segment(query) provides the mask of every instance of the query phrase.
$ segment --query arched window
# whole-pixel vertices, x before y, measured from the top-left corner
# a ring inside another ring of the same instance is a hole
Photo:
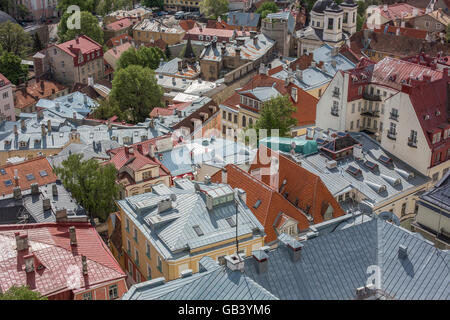
[[[251,118],[249,118],[249,126],[252,126],[253,124],[253,119]]]
[[[246,118],[244,115],[242,118],[242,126],[245,127],[246,127]]]

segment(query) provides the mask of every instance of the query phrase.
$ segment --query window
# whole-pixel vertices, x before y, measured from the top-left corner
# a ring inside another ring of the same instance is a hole
[[[236,115],[234,115],[234,123],[236,123],[237,125],[238,121],[238,116]]]
[[[128,272],[132,279],[133,275],[133,266],[131,262],[132,261],[128,261]]]
[[[441,133],[439,132],[433,135],[433,144],[436,143],[438,143],[440,141]]]
[[[35,176],[31,173],[29,174],[27,174],[26,177],[28,181],[34,180],[35,178]]]
[[[373,127],[376,131],[377,127],[377,120],[374,119]]]
[[[363,87],[361,86],[359,86],[358,89],[358,95],[362,95],[362,91]]]
[[[339,105],[338,101],[333,101],[333,105],[331,109],[331,113],[333,116],[337,116],[339,115],[338,108],[339,110]]]
[[[129,239],[127,239],[127,250],[128,254],[131,254],[131,244]]]
[[[380,122],[380,124],[379,131],[382,132],[383,128],[383,122]]]
[[[146,253],[147,257],[151,259],[151,254],[150,250],[151,251],[149,243],[147,241],[146,246]]]
[[[129,221],[126,217],[126,231],[129,233],[130,226]]]
[[[117,299],[118,297],[118,287],[116,284],[114,285],[109,286],[109,298],[112,299]]]
[[[435,182],[438,180],[439,174],[440,173],[436,173],[432,175],[432,181]]]
[[[4,99],[8,98],[9,94],[9,92],[4,92],[3,95],[3,99]]]
[[[445,168],[443,171],[443,176],[445,176],[449,169],[450,168]]]
[[[226,120],[226,115],[227,115],[226,111],[223,111],[223,113],[222,117]],[[242,96],[241,99],[242,101]]]
[[[147,264],[147,276],[149,281],[152,277],[151,274],[151,269],[150,265]]]
[[[231,227],[235,227],[236,225],[236,224],[233,218],[232,217],[228,217],[227,219],[226,217],[226,220],[230,226]]]
[[[83,293],[82,299],[85,300],[93,300],[92,297],[92,292],[86,292],[88,293]]]
[[[360,121],[361,120],[357,119],[356,128],[360,128]]]
[[[341,18],[339,18],[338,21],[338,30],[341,29]]]
[[[352,18],[354,24],[355,22],[355,12],[353,12],[353,20]]]
[[[361,101],[359,101],[358,104],[358,112],[362,111],[361,110]]]
[[[406,203],[403,203],[402,205],[401,212],[401,216],[407,215],[406,214]]]
[[[158,255],[157,260],[157,268],[162,274],[162,262],[160,257]]]
[[[390,115],[390,119],[397,120],[398,120],[398,110],[394,108],[392,108]]]
[[[353,130],[353,126],[354,122],[352,120],[350,123],[350,130]]]
[[[417,131],[413,130],[411,130],[410,135],[408,139],[408,145],[412,146],[416,146],[417,144]]]
[[[435,154],[434,161],[435,164],[439,162],[440,160],[440,152],[438,152]]]
[[[223,135],[226,135],[226,126],[224,126],[223,125],[222,130]]]
[[[343,23],[346,24],[348,19],[348,13],[346,12],[345,11],[343,19]]]
[[[135,263],[138,267],[139,265],[139,253],[137,249],[135,249]]]
[[[246,127],[246,118],[244,115],[242,118],[242,127]]]
[[[193,226],[194,231],[196,232],[197,236],[203,236],[204,234],[200,227],[201,226],[195,225],[197,226]]]
[[[232,114],[230,113],[228,113],[228,121],[230,121],[231,123],[232,119]]]
[[[139,283],[141,282],[141,276],[139,272],[137,272],[136,275],[136,282]]]
[[[353,114],[355,111],[355,103],[352,104],[352,108],[351,111],[352,109],[351,113]]]
[[[327,26],[328,30],[332,30],[333,28],[333,18],[329,18],[328,21],[328,28]]]
[[[145,173],[144,171],[142,175],[143,179],[143,180],[150,179],[152,177],[151,172],[152,171],[146,171]]]
[[[388,134],[387,134],[389,138],[394,139],[396,138],[396,124],[391,122],[390,125],[390,127],[388,131]]]

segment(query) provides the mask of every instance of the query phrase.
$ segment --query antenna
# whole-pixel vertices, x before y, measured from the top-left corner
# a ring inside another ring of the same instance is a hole
[[[236,212],[235,210],[236,228],[236,253],[239,259],[240,259],[239,255],[239,251],[238,236],[238,199],[235,199],[235,206]]]

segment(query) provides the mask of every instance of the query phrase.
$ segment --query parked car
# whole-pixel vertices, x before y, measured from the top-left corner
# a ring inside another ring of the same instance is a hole
[[[185,13],[183,11],[180,11],[176,12],[174,16],[176,20],[183,19],[185,15]]]

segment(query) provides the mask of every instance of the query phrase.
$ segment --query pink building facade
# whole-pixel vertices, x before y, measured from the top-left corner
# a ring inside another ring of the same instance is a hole
[[[58,16],[58,10],[57,8],[58,0],[18,0],[22,5],[26,6],[31,13],[30,19],[37,20],[46,19]]]
[[[13,96],[12,85],[10,81],[6,77],[0,73],[0,117],[8,121],[15,121],[14,103]]]

